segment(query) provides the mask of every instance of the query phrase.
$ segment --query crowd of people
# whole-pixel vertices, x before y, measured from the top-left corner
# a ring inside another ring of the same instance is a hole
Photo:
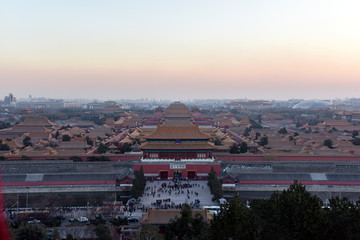
[[[174,179],[172,182],[166,183],[158,181],[156,185],[146,186],[144,196],[149,196],[153,197],[155,201],[151,203],[151,208],[164,209],[174,208],[175,209],[180,209],[184,203],[180,203],[176,204],[175,202],[171,200],[171,197],[185,197],[189,205],[193,208],[198,208],[200,203],[200,199],[196,199],[199,195],[198,189],[205,188],[198,183],[188,180]]]

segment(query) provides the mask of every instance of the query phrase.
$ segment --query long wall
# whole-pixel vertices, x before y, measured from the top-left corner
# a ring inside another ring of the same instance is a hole
[[[141,166],[143,169],[144,173],[157,175],[159,177],[161,176],[161,172],[167,172],[168,179],[169,178],[173,178],[174,176],[174,172],[177,171],[181,171],[182,173],[182,177],[190,177],[192,176],[188,176],[189,172],[195,172],[195,177],[199,177],[199,173],[201,178],[202,177],[206,177],[206,174],[210,173],[212,167],[218,175],[221,173],[221,165],[219,164],[185,164],[181,163],[177,169],[176,166],[169,164],[135,164],[134,166],[134,170],[136,171],[140,170]]]

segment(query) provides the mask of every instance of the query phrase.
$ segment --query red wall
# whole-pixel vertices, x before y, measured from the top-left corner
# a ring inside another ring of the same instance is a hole
[[[188,177],[187,175],[188,171],[195,171],[196,173],[197,174],[202,173],[208,174],[211,170],[213,167],[215,171],[218,176],[221,172],[221,168],[220,164],[186,164],[186,169],[178,169],[182,171],[182,176],[184,177]],[[161,170],[162,171],[168,171],[168,177],[173,177],[174,175],[174,171],[176,171],[176,169],[170,169],[170,164],[136,164],[138,165],[134,165],[134,170],[137,171],[142,167],[145,174],[146,173],[159,174]]]
[[[235,161],[239,162],[254,161],[360,161],[360,157],[344,157],[338,156],[340,157],[334,156],[274,156],[270,156],[266,157],[262,156],[233,156],[229,155],[231,156],[217,156],[215,157],[219,160],[228,161]]]

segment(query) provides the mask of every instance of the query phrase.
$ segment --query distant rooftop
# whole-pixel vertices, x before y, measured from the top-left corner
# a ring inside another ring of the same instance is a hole
[[[304,101],[297,104],[292,108],[297,109],[321,109],[328,108],[331,104],[330,102],[322,101]]]

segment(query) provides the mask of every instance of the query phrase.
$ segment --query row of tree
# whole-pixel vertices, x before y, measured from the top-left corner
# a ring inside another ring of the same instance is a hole
[[[119,151],[123,154],[123,153],[130,152],[132,149],[132,144],[130,143],[123,143],[125,144],[120,144],[117,146]],[[107,152],[108,151],[108,147],[112,144],[111,143],[103,144],[105,143],[100,143],[97,149],[97,153],[99,154],[103,154]]]
[[[208,185],[210,188],[211,194],[213,195],[213,199],[212,200],[214,201],[218,200],[223,197],[222,185],[220,181],[216,175],[216,173],[214,169],[212,167],[211,170],[209,174],[208,175]]]
[[[10,150],[10,148],[7,144],[2,142],[2,140],[0,140],[0,151],[6,151]]]
[[[186,203],[183,208],[180,217],[174,219],[168,224],[164,238],[167,240],[206,239],[223,240],[221,239],[246,240],[285,240],[289,239],[296,240],[329,240],[360,239],[360,200],[354,204],[346,198],[332,198],[328,207],[324,208],[321,199],[307,191],[304,185],[295,182],[286,191],[273,193],[270,199],[254,200],[249,208],[236,196],[229,202],[221,206],[221,211],[208,222],[199,214],[194,214]],[[37,225],[24,224],[20,226],[15,235],[15,239],[45,239],[45,231]],[[94,231],[99,239],[111,239],[110,231],[101,217],[97,217],[91,223],[95,225]],[[156,227],[145,226],[138,235],[139,239],[163,239]],[[126,219],[117,219],[115,225],[126,224]],[[50,239],[58,239],[59,235],[55,230]],[[68,235],[68,239],[75,239]]]
[[[50,236],[46,236],[45,229],[40,226],[36,224],[22,224],[16,232],[15,235],[15,239],[18,240],[43,240],[47,239],[56,240],[61,240],[60,235],[57,229],[56,228],[52,231]],[[113,239],[110,232],[109,228],[104,224],[97,224],[95,228],[93,230],[99,240],[109,240]],[[76,237],[72,236],[69,232],[66,237],[66,240],[70,240],[81,239]]]
[[[237,144],[235,143],[231,146],[230,151],[231,154],[233,154],[246,153],[248,150],[248,146],[246,142],[242,142],[241,144]]]
[[[44,228],[37,224],[29,224],[24,222],[19,225],[20,226],[14,227],[12,223],[12,234],[15,238],[21,240],[25,239],[38,240],[47,239],[56,240],[60,239],[60,235],[56,227],[59,227],[61,223],[52,229],[51,235],[46,236]],[[109,229],[106,225],[106,221],[100,214],[93,219],[89,222],[96,227],[93,229],[98,239],[109,240],[113,239]],[[126,217],[122,218],[118,217],[111,220],[112,225],[118,227],[122,225],[128,225],[128,220]],[[73,236],[69,233],[66,238],[66,239],[70,240],[79,239],[79,238]]]
[[[0,121],[0,129],[4,129],[9,128],[12,126],[8,123],[7,123]]]
[[[165,239],[214,239],[218,240],[225,239],[248,239],[285,240],[289,239],[296,240],[328,239],[326,240],[360,239],[360,201],[354,204],[346,198],[332,198],[328,207],[324,207],[321,199],[307,191],[304,185],[295,182],[286,191],[273,193],[270,199],[260,200],[254,200],[249,208],[240,201],[239,197],[234,197],[231,201],[226,204],[221,206],[221,210],[208,224],[200,215],[193,216],[187,206],[183,209],[181,217],[174,220],[168,225]]]
[[[135,177],[133,181],[133,184],[131,190],[131,197],[137,199],[143,195],[146,184],[146,180],[144,174],[142,166],[140,169],[141,170],[135,171]]]

